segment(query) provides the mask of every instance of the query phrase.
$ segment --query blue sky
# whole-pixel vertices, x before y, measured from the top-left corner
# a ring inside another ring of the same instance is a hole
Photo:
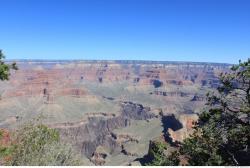
[[[0,48],[3,49],[7,59],[94,59],[117,60],[149,60],[215,62],[237,63],[239,59],[246,60],[250,55],[250,0],[0,0]]]

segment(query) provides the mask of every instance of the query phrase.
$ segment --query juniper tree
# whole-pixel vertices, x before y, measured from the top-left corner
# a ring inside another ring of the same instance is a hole
[[[178,154],[171,158],[167,157],[167,159],[179,159],[181,155],[185,157],[188,165],[241,165],[250,165],[250,152],[249,148],[250,144],[250,58],[249,60],[232,67],[230,72],[222,73],[220,77],[221,84],[216,91],[207,94],[207,104],[208,108],[199,115],[199,119],[194,128],[194,133],[182,143]],[[157,151],[161,147],[156,147]],[[159,158],[156,160],[161,160],[164,158]],[[172,165],[167,163],[163,165]],[[152,162],[153,166],[154,162]]]
[[[16,63],[8,64],[7,64],[4,62],[5,56],[2,51],[1,49],[0,52],[0,80],[8,80],[10,75],[10,71],[11,69],[16,70],[18,69]]]
[[[188,157],[188,163],[191,165],[250,165],[250,152],[249,148],[250,144],[250,59],[245,62],[239,62],[239,65],[233,66],[230,72],[221,74],[220,76],[221,86],[218,87],[217,92],[210,93],[206,96],[208,97],[207,102],[209,109],[201,113],[195,128],[195,133],[189,138],[185,140],[181,148],[180,152]]]

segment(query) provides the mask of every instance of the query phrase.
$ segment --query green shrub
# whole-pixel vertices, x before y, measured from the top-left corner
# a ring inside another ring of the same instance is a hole
[[[64,144],[60,142],[59,135],[58,131],[41,124],[37,125],[29,124],[23,127],[17,131],[15,135],[14,146],[14,150],[12,156],[12,158],[8,164],[15,166],[75,166],[81,164],[79,155],[74,152],[72,147],[68,144]]]
[[[179,163],[178,154],[177,152],[173,152],[168,156],[166,156],[167,144],[163,142],[159,141],[155,141],[151,143],[151,148],[150,146],[149,152],[148,154],[150,158],[150,162],[145,165],[152,166],[171,166],[178,165]]]

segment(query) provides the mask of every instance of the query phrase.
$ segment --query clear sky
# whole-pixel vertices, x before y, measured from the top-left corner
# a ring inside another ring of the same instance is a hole
[[[117,60],[149,60],[214,62],[237,63],[239,59],[246,60],[250,55],[250,0],[0,0],[0,48],[3,49],[7,59],[94,59]]]

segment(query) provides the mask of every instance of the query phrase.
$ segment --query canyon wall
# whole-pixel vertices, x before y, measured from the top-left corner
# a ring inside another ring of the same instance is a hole
[[[0,120],[0,128],[12,129],[18,127],[18,124],[25,122],[42,114],[44,118],[44,123],[59,130],[62,140],[71,144],[82,153],[82,156],[87,158],[93,163],[97,165],[105,165],[111,163],[111,160],[120,160],[119,164],[129,165],[134,159],[139,158],[146,154],[147,149],[150,139],[154,137],[163,137],[166,141],[174,143],[180,142],[192,132],[192,123],[198,119],[196,114],[203,108],[206,100],[206,93],[213,90],[220,85],[218,76],[222,72],[228,72],[231,65],[227,64],[207,63],[177,62],[137,61],[69,61],[17,60],[19,71],[13,71],[9,81],[0,82],[0,109],[1,113]],[[123,130],[123,132],[116,131]]]
[[[102,83],[110,83],[122,81],[127,81],[132,85],[137,85],[141,86],[146,85],[151,85],[158,88],[170,85],[185,86],[197,84],[202,86],[217,87],[219,83],[218,78],[219,73],[223,71],[227,71],[230,66],[229,64],[197,63],[159,62],[127,61],[95,61],[67,61],[63,62],[51,61],[52,62],[46,61],[42,62],[36,61],[17,61],[17,65],[21,68],[12,74],[10,82],[10,85],[12,89],[3,91],[2,98],[21,96],[43,95],[46,96],[50,95],[57,96],[63,95],[80,96],[86,94],[86,90],[80,90],[76,88],[72,88],[72,84],[74,84],[82,81],[86,81]],[[173,95],[185,96],[185,93],[178,92],[170,93],[172,92],[167,93],[158,91],[151,93],[153,94],[166,96]]]

